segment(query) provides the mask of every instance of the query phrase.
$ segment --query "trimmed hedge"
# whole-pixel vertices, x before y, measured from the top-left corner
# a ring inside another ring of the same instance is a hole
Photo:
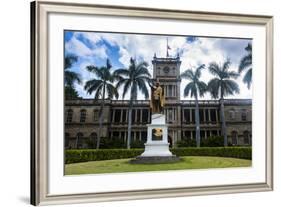
[[[172,153],[178,156],[208,156],[227,157],[231,157],[236,158],[247,159],[251,160],[252,158],[252,148],[250,147],[203,147],[199,148],[179,148],[171,149]]]
[[[203,147],[223,147],[224,145],[224,138],[221,136],[211,136],[206,139],[205,138],[201,138],[200,142],[200,146]],[[196,147],[196,141],[195,139],[185,138],[184,139],[178,142],[177,141],[177,146],[180,147]]]
[[[114,138],[101,137],[100,141],[100,145],[99,148],[102,149],[126,149],[127,145],[123,138],[113,137]],[[132,140],[131,143],[131,148],[144,148],[144,141],[134,140]],[[89,140],[87,143],[87,144],[89,148],[87,149],[93,149],[95,148],[97,144],[97,140]]]
[[[93,161],[105,160],[118,159],[132,158],[137,156],[141,154],[144,150],[144,149],[99,149],[100,150],[92,149],[82,149],[78,150],[65,150],[65,162],[66,164],[82,162]],[[172,153],[178,156],[207,156],[228,157],[239,158],[243,159],[247,159],[252,160],[252,147],[208,147],[194,148],[190,148],[180,148],[170,149]]]
[[[141,154],[144,150],[142,149],[129,149],[131,150],[125,149],[98,149],[100,150],[92,149],[81,149],[79,150],[66,150],[65,155],[65,163],[67,164],[71,163],[84,162],[90,161],[107,160],[115,159],[132,158],[137,156]]]

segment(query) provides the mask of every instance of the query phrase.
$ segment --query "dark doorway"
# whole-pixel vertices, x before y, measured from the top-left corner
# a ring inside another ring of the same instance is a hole
[[[171,136],[168,136],[169,147],[172,147],[173,146],[173,142]]]

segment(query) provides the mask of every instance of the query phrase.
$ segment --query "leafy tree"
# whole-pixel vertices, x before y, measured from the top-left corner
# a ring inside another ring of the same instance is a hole
[[[249,88],[251,87],[252,79],[252,44],[250,43],[249,42],[246,48],[245,46],[245,49],[247,53],[241,60],[239,66],[239,73],[241,73],[245,71],[245,74],[243,78],[243,82],[248,85],[246,86]]]
[[[192,69],[188,69],[181,74],[181,77],[186,79],[190,81],[185,87],[184,90],[184,97],[190,96],[195,98],[195,102],[196,106],[195,113],[196,133],[196,146],[199,147],[200,147],[200,122],[199,111],[198,96],[203,97],[205,93],[207,90],[207,84],[206,84],[202,81],[200,81],[201,74],[201,70],[205,68],[205,65],[203,64],[196,68],[196,69],[193,73],[193,70]]]
[[[116,87],[119,88],[123,85],[123,99],[128,92],[130,96],[129,106],[128,121],[128,131],[127,148],[130,149],[131,137],[132,114],[132,111],[133,101],[137,99],[137,96],[140,91],[147,99],[149,96],[149,91],[148,93],[147,83],[150,83],[150,77],[151,77],[147,67],[148,67],[148,63],[144,62],[137,63],[132,57],[130,60],[130,64],[128,68],[122,68],[115,71],[115,74],[118,80]]]
[[[74,87],[74,83],[76,82],[79,84],[81,84],[81,78],[79,74],[70,70],[70,69],[75,62],[77,61],[77,57],[72,55],[69,55],[65,57],[64,62],[64,73],[65,91],[65,98],[68,99],[75,99],[79,98],[78,92],[76,91]]]
[[[74,89],[75,88],[70,86],[66,86],[64,87],[65,93],[65,98],[66,100],[77,99],[81,99],[81,96],[80,98],[78,92]]]
[[[96,77],[86,82],[84,88],[87,92],[89,94],[93,94],[91,93],[95,92],[95,96],[94,97],[96,100],[99,99],[101,100],[101,106],[99,112],[99,129],[97,138],[97,142],[96,149],[99,149],[100,144],[101,130],[103,119],[103,111],[106,94],[109,99],[115,98],[113,97],[118,98],[118,94],[117,90],[114,86],[113,83],[115,79],[113,73],[111,72],[112,66],[108,58],[105,66],[99,67],[92,65],[87,66],[86,68],[88,71],[93,73]]]
[[[231,64],[229,60],[228,60],[222,64],[224,65],[219,65],[215,62],[210,63],[209,68],[209,72],[215,77],[209,81],[208,84],[208,89],[211,94],[212,97],[216,99],[220,97],[220,115],[222,126],[222,135],[224,138],[224,146],[227,146],[227,141],[226,128],[224,110],[224,97],[226,96],[235,94],[240,92],[239,87],[239,85],[233,80],[231,79],[236,79],[239,75],[239,74],[233,71],[229,71],[230,64]]]

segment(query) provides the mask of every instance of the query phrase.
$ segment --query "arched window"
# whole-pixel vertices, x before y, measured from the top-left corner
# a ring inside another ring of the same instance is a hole
[[[83,108],[80,112],[80,122],[83,123],[85,122],[86,118],[86,110],[84,109]]]
[[[244,144],[249,145],[250,143],[250,132],[249,131],[245,131],[243,132]]]
[[[69,140],[70,136],[69,133],[65,133],[65,138],[64,145],[65,143],[65,148],[69,148]]]
[[[98,121],[99,117],[99,110],[98,109],[94,109],[93,112],[93,121],[96,122]]]
[[[237,131],[232,131],[231,133],[232,145],[237,145],[238,143],[238,135]]]
[[[234,109],[230,109],[229,112],[229,118],[232,120],[236,119],[235,118],[235,110]]]
[[[247,111],[246,110],[242,110],[241,115],[241,119],[242,121],[246,121],[247,119]]]
[[[169,109],[168,110],[168,122],[171,123],[173,122],[173,109],[171,108]]]
[[[77,149],[82,148],[83,138],[84,137],[83,133],[79,132],[78,134],[77,132],[76,139],[76,147]]]
[[[66,121],[67,123],[71,123],[72,122],[73,114],[73,110],[72,109],[68,109],[66,115]]]

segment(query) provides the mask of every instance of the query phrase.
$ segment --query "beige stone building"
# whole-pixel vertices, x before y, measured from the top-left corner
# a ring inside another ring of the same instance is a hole
[[[180,68],[181,62],[179,57],[173,58],[169,57],[163,58],[159,58],[155,55],[152,61],[153,69],[153,78],[158,80],[163,88],[165,96],[165,103],[164,112],[166,116],[166,122],[168,126],[169,141],[172,147],[176,147],[178,141],[185,139],[195,139],[195,102],[192,100],[180,100]],[[88,141],[96,138],[99,128],[98,117],[100,105],[100,100],[88,99],[82,99],[78,100],[65,100],[65,148],[74,148],[77,146],[80,148],[87,148]],[[251,145],[252,119],[252,99],[225,99],[225,117],[227,129],[228,142],[234,145]],[[106,100],[103,115],[104,119],[102,125],[101,136],[111,139],[118,138],[126,140],[127,136],[128,110],[129,100]],[[201,138],[206,139],[211,136],[220,135],[221,131],[220,113],[218,100],[200,100],[199,106]],[[146,124],[150,123],[150,117],[149,100],[138,100],[133,103],[132,120],[132,139],[146,141],[147,129]]]

